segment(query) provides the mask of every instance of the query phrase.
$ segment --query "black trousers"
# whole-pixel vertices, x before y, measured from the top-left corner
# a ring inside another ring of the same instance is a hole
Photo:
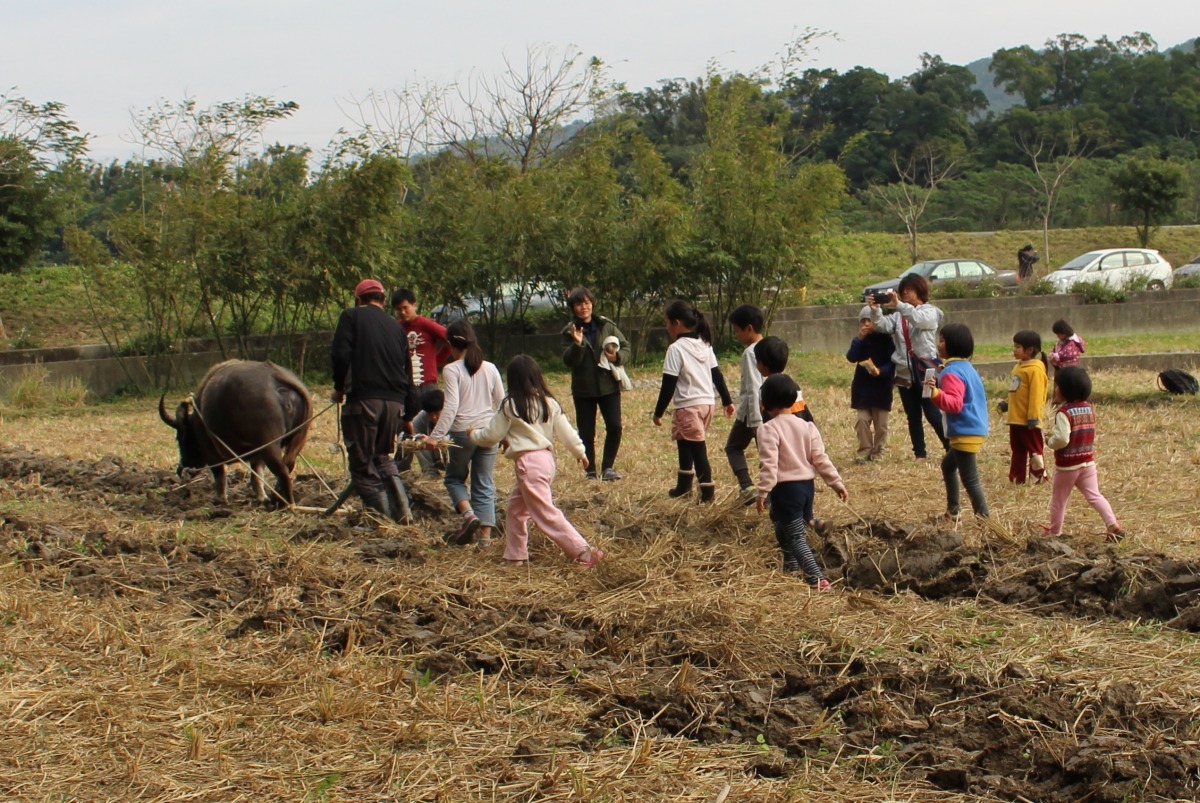
[[[907,420],[908,430],[915,457],[923,458],[927,456],[922,416],[929,422],[944,449],[949,449],[949,444],[944,434],[942,413],[933,403],[931,399],[922,397],[922,384],[916,384],[911,387],[898,387],[899,393]]]
[[[956,515],[961,511],[961,500],[959,486],[959,478],[969,498],[974,512],[980,516],[989,516],[989,510],[986,502],[978,469],[977,454],[972,452],[965,452],[950,448],[940,464],[946,489],[947,503],[947,512]]]
[[[579,435],[584,445],[589,471],[596,472],[613,467],[622,438],[621,393],[615,392],[601,397],[573,397],[576,411],[576,421]],[[606,431],[603,449],[603,460],[598,467],[595,458],[596,420],[598,410],[603,419]]]
[[[745,453],[750,444],[756,437],[756,429],[749,428],[740,420],[735,420],[729,433],[725,446],[725,451],[730,466],[737,480],[740,489],[752,486],[748,463]]]
[[[376,399],[367,399],[343,405],[341,420],[351,479],[356,490],[364,499],[385,490],[387,478],[398,474],[394,458],[395,441],[403,426],[403,406],[401,402]]]

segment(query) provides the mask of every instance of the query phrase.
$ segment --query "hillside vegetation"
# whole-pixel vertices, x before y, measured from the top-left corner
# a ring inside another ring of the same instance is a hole
[[[92,307],[86,271],[74,266],[42,266],[17,274],[0,274],[0,313],[7,328],[7,338],[0,341],[7,349],[49,347],[102,343],[114,327],[111,305]],[[795,304],[834,300],[850,295],[856,300],[863,285],[896,275],[909,265],[905,236],[885,233],[848,233],[824,237],[805,292],[797,285],[785,286],[784,303]],[[999,269],[1015,269],[1015,251],[1035,234],[1027,230],[1002,232],[934,232],[920,236],[922,257],[931,259],[958,256],[981,259]],[[1058,265],[1083,252],[1099,248],[1127,246],[1135,243],[1132,227],[1051,230],[1052,265]],[[1200,253],[1200,226],[1161,228],[1152,243],[1175,267]],[[126,294],[119,317],[129,327],[142,318],[139,296]],[[107,317],[98,324],[95,313],[103,311]]]

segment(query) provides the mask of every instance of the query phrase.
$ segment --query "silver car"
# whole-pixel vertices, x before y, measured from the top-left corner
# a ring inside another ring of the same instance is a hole
[[[1172,267],[1156,250],[1135,248],[1120,248],[1091,251],[1074,258],[1046,276],[1045,280],[1053,284],[1057,293],[1070,293],[1077,283],[1097,282],[1113,289],[1123,289],[1136,279],[1144,279],[1148,290],[1161,290],[1170,287],[1172,280]]]

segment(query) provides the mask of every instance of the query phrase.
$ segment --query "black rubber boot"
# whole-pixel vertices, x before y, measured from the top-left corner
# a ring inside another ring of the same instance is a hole
[[[395,513],[387,491],[380,491],[374,494],[361,496],[365,508],[376,511],[389,519],[395,519]]]
[[[689,494],[692,488],[695,472],[690,470],[686,471],[680,470],[678,473],[677,483],[676,487],[668,491],[668,496],[674,498],[678,498]]]
[[[715,498],[715,483],[709,482],[701,482],[699,485],[701,503],[711,503]]]
[[[400,476],[393,475],[388,478],[388,494],[394,520],[401,524],[412,524],[412,514],[408,496]]]

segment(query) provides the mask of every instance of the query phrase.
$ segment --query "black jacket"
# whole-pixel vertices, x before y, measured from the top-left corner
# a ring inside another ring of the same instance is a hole
[[[892,358],[895,347],[892,338],[880,332],[873,332],[864,339],[854,337],[846,356],[847,360],[857,364],[869,358],[880,370],[879,376],[872,376],[862,365],[857,365],[851,387],[851,408],[856,409],[892,409],[893,393],[894,364]]]
[[[565,365],[572,370],[571,393],[573,397],[596,398],[618,392],[620,388],[610,371],[600,368],[598,363],[604,340],[611,336],[618,338],[620,346],[616,362],[622,364],[628,345],[625,338],[612,320],[594,314],[591,321],[592,338],[588,337],[589,332],[585,327],[585,335],[581,344],[576,344],[571,334],[573,323],[569,323],[561,332],[566,345],[563,357]]]
[[[405,407],[404,420],[411,420],[419,408],[416,389],[409,377],[409,355],[406,336],[400,324],[380,307],[365,305],[343,310],[337,323],[331,349],[334,389],[346,392],[346,400],[350,402],[368,399],[378,399],[403,402]]]

